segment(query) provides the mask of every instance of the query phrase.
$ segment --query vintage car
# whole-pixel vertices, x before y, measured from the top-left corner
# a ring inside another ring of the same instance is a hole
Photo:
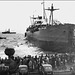
[[[9,67],[10,66],[5,66],[5,64],[0,64],[0,75],[8,75]]]
[[[71,75],[75,75],[75,64],[70,68],[71,74]]]
[[[27,65],[20,65],[19,68],[19,75],[28,75],[28,69]]]
[[[53,75],[52,65],[48,64],[42,64],[39,69],[39,71],[40,75]]]

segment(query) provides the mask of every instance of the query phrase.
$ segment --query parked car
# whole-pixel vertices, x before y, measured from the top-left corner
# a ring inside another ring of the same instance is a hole
[[[71,75],[75,75],[75,64],[70,68],[71,74]]]
[[[28,69],[27,65],[20,65],[19,68],[19,75],[28,75]]]
[[[5,66],[5,64],[0,64],[0,75],[8,75],[9,67],[10,66]]]
[[[42,64],[39,69],[39,71],[40,75],[53,75],[52,65],[48,64]]]

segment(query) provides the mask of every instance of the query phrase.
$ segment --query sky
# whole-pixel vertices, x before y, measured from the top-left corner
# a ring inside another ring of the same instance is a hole
[[[44,2],[42,0],[40,1],[0,1],[0,32],[4,31],[10,28],[11,31],[16,31],[18,33],[22,33],[24,34],[26,30],[26,29],[30,24],[31,26],[31,22],[30,17],[34,15],[33,14],[36,16],[41,15],[43,14],[42,9],[43,11],[43,5],[40,3]],[[75,1],[45,1],[45,8],[46,8],[50,7],[53,2],[54,8],[58,8],[61,10],[54,11],[54,19],[60,21],[62,23],[71,23],[75,24]],[[48,19],[49,17],[50,12],[48,11],[46,11],[47,17]]]

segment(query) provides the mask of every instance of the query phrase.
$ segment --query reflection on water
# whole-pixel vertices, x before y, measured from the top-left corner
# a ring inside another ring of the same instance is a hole
[[[2,34],[4,35],[0,34],[0,36],[6,37],[6,39],[0,39],[0,57],[3,58],[7,57],[4,53],[5,48],[8,47],[13,47],[15,49],[15,53],[14,56],[18,56],[23,57],[29,55],[35,56],[36,55],[41,55],[39,54],[43,53],[38,47],[34,47],[33,44],[29,43],[26,39],[25,41],[24,35],[20,34]]]

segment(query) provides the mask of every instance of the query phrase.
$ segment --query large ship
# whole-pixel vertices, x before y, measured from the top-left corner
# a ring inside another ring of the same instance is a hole
[[[36,47],[37,46],[42,49],[47,51],[56,52],[70,52],[74,51],[75,46],[74,42],[75,36],[74,32],[75,34],[75,24],[65,23],[63,24],[58,21],[54,21],[53,18],[53,11],[58,10],[60,9],[54,9],[53,5],[52,3],[51,8],[45,9],[45,8],[44,6],[43,8],[43,16],[33,17],[35,16],[32,17],[33,21],[33,22],[27,29],[25,33],[25,35],[26,39],[33,43]],[[45,10],[51,11],[49,12],[51,13],[49,17],[49,22],[48,22],[46,17]],[[43,1],[43,7],[44,5],[44,3]],[[42,20],[43,17],[44,20]]]
[[[16,32],[11,32],[9,28],[7,31],[2,32],[2,34],[16,34]]]

